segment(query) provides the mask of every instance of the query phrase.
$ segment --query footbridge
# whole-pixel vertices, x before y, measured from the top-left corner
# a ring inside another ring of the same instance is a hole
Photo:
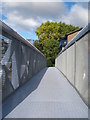
[[[89,94],[88,96],[90,86],[89,73],[90,66],[88,61],[90,57],[90,49],[88,45],[90,41],[89,42],[88,37],[90,33],[90,29],[89,24],[78,33],[72,40],[58,55],[55,61],[55,67],[46,67],[46,59],[43,54],[28,41],[27,41],[16,32],[0,20],[0,29],[1,27],[0,36],[1,34],[0,43],[0,97],[0,105],[1,105],[0,109],[0,113],[1,119],[8,118],[81,118],[88,119],[89,103]]]

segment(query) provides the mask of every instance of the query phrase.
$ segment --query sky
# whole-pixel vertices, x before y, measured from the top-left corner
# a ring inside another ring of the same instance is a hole
[[[85,2],[68,2],[64,1],[58,2],[59,1],[55,2],[36,2],[37,1],[32,2],[32,1],[30,2],[26,0],[22,2],[13,2],[5,0],[4,1],[0,6],[0,19],[8,25],[17,32],[23,37],[26,39],[33,39],[35,40],[39,38],[35,35],[36,28],[40,26],[43,21],[43,23],[47,21],[61,22],[65,22],[67,24],[71,24],[75,26],[84,27],[88,22],[88,3],[84,1]],[[25,2],[26,1],[28,2]]]

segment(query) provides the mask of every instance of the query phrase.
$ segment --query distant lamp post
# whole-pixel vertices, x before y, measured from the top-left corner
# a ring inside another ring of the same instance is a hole
[[[33,40],[29,39],[25,39],[28,41],[33,45]]]

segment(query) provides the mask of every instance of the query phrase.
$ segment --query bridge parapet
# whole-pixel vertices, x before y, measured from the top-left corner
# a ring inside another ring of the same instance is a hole
[[[90,37],[88,37],[90,33],[90,24],[89,24],[79,32],[65,48],[65,49],[60,52],[57,57],[55,61],[55,67],[57,67],[66,77],[69,81],[76,89],[84,101],[85,103],[90,105],[89,100],[88,92],[90,89],[90,76],[89,78],[90,74],[89,72],[90,68],[90,65],[88,60],[90,60],[90,49],[88,45],[88,40],[89,40],[88,38]]]
[[[1,21],[0,20],[0,24],[1,32],[0,30],[1,38],[1,47],[3,43],[4,44],[6,45],[6,50],[4,50],[4,54],[5,53],[2,57],[2,58],[0,62],[2,69],[1,76],[3,81],[2,82],[2,90],[3,94],[2,95],[3,99],[4,99],[10,94],[14,91],[20,86],[23,84],[38,72],[45,67],[46,67],[46,59],[42,53],[28,41],[27,41],[23,38],[16,32],[4,23]],[[8,40],[8,43],[5,41]],[[2,48],[5,49],[5,46]]]

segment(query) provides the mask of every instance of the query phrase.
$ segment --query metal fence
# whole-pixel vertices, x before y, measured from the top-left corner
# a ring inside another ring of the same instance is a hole
[[[89,68],[88,70],[88,65],[90,64],[88,60],[88,56],[90,56],[90,51],[88,51],[88,36],[90,33],[90,27],[89,27],[90,25],[87,25],[86,27],[81,30],[65,48],[64,50],[60,52],[55,61],[55,67],[57,67],[66,77],[70,82],[76,89],[79,93],[85,102],[86,103],[88,104],[88,85],[89,87],[90,89],[90,80],[88,76]]]
[[[2,44],[2,48],[4,52],[3,54],[2,52],[2,58],[0,62],[0,64],[2,67],[2,71],[1,75],[2,81],[2,96],[4,100],[9,94],[10,94],[14,91],[20,86],[27,81],[38,72],[45,67],[46,67],[46,59],[42,53],[32,45],[31,45],[29,41],[27,41],[23,38],[17,33],[12,29],[4,23],[0,21],[0,27],[2,31],[3,32],[0,32],[2,38],[1,39],[1,43],[5,44],[7,48],[5,52],[5,46]],[[8,40],[8,42],[6,45],[6,40]],[[1,78],[0,80],[1,82]]]

